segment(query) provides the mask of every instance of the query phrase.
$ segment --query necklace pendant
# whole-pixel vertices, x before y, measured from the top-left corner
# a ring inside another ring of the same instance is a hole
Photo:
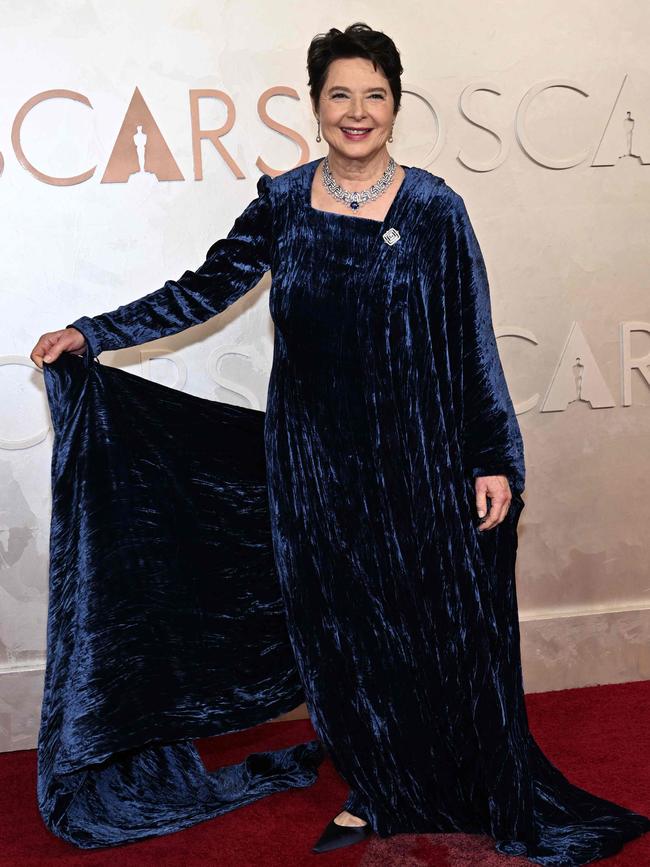
[[[356,201],[351,201],[350,203],[350,207],[355,210],[359,208],[359,203]]]

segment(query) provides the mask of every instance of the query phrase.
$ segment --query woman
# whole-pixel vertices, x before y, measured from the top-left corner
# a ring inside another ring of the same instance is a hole
[[[269,267],[274,274],[269,306],[275,326],[275,344],[264,431],[274,551],[289,633],[313,726],[350,790],[347,799],[313,848],[320,853],[365,839],[374,829],[379,835],[459,831],[491,833],[500,852],[525,855],[539,864],[582,864],[609,854],[650,828],[650,820],[572,786],[541,753],[528,729],[522,686],[514,568],[517,524],[525,478],[522,440],[496,347],[485,267],[462,199],[440,178],[419,169],[396,165],[387,151],[400,105],[400,56],[391,38],[360,23],[316,37],[309,48],[308,65],[313,110],[329,154],[274,179],[260,178],[257,197],[239,217],[228,238],[213,245],[203,266],[137,301],[42,336],[31,354],[35,363],[52,362],[63,352],[102,351],[144,343],[209,319],[249,290]]]

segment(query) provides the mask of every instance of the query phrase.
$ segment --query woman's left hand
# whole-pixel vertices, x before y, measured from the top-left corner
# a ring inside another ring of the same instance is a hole
[[[506,517],[512,497],[508,479],[505,475],[482,476],[475,479],[476,505],[479,517],[485,517],[478,527],[481,531],[493,528]],[[486,496],[490,497],[491,502],[489,511],[486,515],[487,509]]]

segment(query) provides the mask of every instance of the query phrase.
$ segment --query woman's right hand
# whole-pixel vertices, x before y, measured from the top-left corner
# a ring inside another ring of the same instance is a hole
[[[75,328],[71,327],[46,333],[41,336],[30,354],[30,358],[39,368],[43,368],[43,361],[50,363],[56,360],[62,352],[66,351],[79,355],[83,355],[86,345],[86,340],[82,333]]]

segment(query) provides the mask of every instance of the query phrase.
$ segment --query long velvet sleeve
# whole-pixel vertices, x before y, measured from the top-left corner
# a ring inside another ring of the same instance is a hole
[[[188,270],[177,280],[169,280],[159,289],[114,310],[93,317],[82,316],[67,326],[76,328],[84,334],[93,357],[105,350],[114,350],[140,344],[181,331],[205,321],[224,310],[254,286],[270,267],[272,236],[271,177],[263,174],[257,182],[258,197],[253,200],[236,220],[227,237],[216,241],[208,250],[204,263],[195,271]]]
[[[463,330],[463,455],[466,469],[474,477],[490,475],[507,475],[512,490],[521,493],[525,486],[525,464],[523,439],[503,370],[493,326],[488,278],[482,253],[462,198],[457,195],[452,215],[454,236],[458,257]]]

